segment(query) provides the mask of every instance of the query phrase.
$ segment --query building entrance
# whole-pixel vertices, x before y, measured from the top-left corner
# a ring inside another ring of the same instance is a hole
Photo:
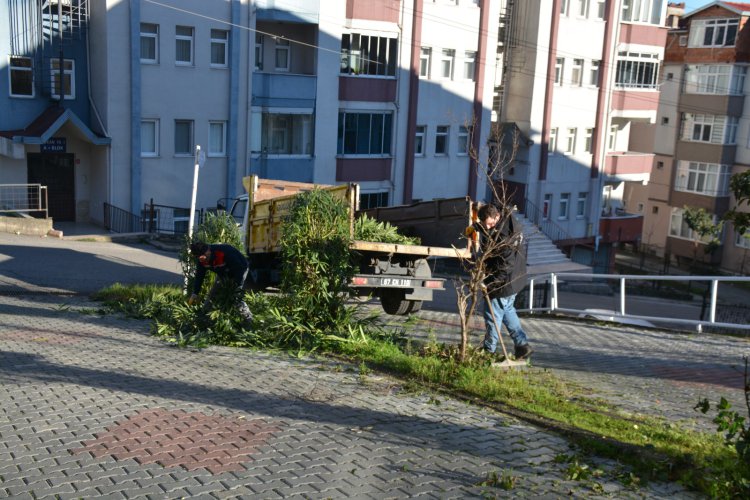
[[[27,158],[27,182],[31,184],[37,183],[47,187],[48,194],[48,214],[56,221],[75,221],[75,193],[74,170],[74,155],[70,153],[28,153]]]

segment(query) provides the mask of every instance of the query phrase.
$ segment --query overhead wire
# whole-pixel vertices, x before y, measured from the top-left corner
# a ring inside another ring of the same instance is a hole
[[[327,48],[319,45],[305,42],[281,35],[276,34],[207,15],[156,0],[141,0],[148,3],[227,25],[273,38],[284,40],[303,46],[340,55],[342,51]],[[637,90],[629,90],[625,88],[616,88],[612,90],[630,92],[629,100],[657,106],[663,105],[677,107],[681,101],[669,101],[657,96],[652,97],[642,94],[634,94]],[[423,9],[422,13],[424,18],[473,33],[477,33],[476,26],[452,20],[448,20],[435,14],[427,13]],[[511,39],[511,45],[522,46],[537,51],[550,47],[539,44],[518,40]],[[534,79],[547,80],[546,74],[539,74],[535,72],[513,69],[514,73],[527,76]],[[563,102],[555,102],[556,106],[579,110],[591,110],[591,107]],[[715,109],[710,107],[690,106],[690,110],[697,114],[715,114]],[[338,20],[339,17],[323,15],[315,11],[308,12],[329,20]],[[610,70],[616,68],[617,60],[605,66],[600,62],[599,72],[608,65]],[[580,56],[585,59],[584,54],[561,51],[555,53],[573,56]],[[360,57],[360,61],[377,64],[384,64],[380,61]],[[595,89],[600,87],[577,85],[558,85],[562,87],[577,87]],[[659,126],[679,130],[682,125],[674,125],[664,124]],[[506,86],[506,95],[520,97],[527,97],[509,91]],[[405,7],[404,12],[413,14],[414,10],[410,7]],[[402,44],[412,48],[411,42],[402,40]],[[750,140],[750,130],[748,132],[743,140]],[[656,88],[665,84],[670,80],[663,80]],[[664,65],[660,60],[659,69],[663,71]],[[582,23],[589,18],[581,18]],[[583,79],[583,67],[581,67],[582,77]],[[526,8],[523,15],[527,15]]]

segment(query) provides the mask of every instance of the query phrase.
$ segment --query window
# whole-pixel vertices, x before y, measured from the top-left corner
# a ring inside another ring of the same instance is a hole
[[[218,67],[227,67],[228,63],[228,31],[215,29],[211,29],[210,33],[211,35],[211,66]]]
[[[672,208],[672,214],[671,212],[669,234],[674,237],[692,240],[697,240],[706,243],[711,242],[711,236],[709,235],[702,238],[690,228],[688,226],[683,217],[683,209],[677,208]]]
[[[466,51],[464,58],[464,79],[471,80],[473,81],[475,78],[475,68],[476,52],[472,51]]]
[[[389,198],[389,192],[377,192],[373,193],[360,193],[359,208],[361,210],[365,210],[373,208],[380,207],[388,206]]]
[[[559,206],[559,210],[558,219],[563,220],[568,218],[568,214],[570,197],[570,193],[562,193],[560,196]]]
[[[193,120],[175,120],[174,137],[174,155],[194,155],[193,140]]]
[[[193,27],[181,26],[176,26],[176,47],[175,60],[177,65],[193,65],[193,37],[194,31]]]
[[[458,141],[457,154],[460,156],[464,156],[468,155],[469,151],[469,128],[465,126],[459,126],[458,133]]]
[[[33,64],[32,59],[27,57],[10,56],[10,96],[15,97],[34,97],[33,74]]]
[[[687,69],[686,74],[685,93],[695,93],[729,95],[742,95],[744,91],[744,87],[747,70],[747,66],[717,65],[690,65]]]
[[[342,59],[340,72],[345,74],[383,76],[395,76],[398,57],[398,41],[396,37],[372,36],[353,33],[342,35],[341,54]]]
[[[550,212],[552,201],[552,194],[545,194],[544,197],[543,203],[542,214],[543,220],[549,220],[550,216]]]
[[[312,155],[314,139],[313,130],[313,117],[312,113],[302,114],[262,113],[260,120],[260,142],[256,137],[251,146],[251,150],[256,153],[261,152],[268,155]]]
[[[604,19],[606,11],[606,0],[596,0],[596,15],[597,19],[602,20]]]
[[[599,73],[601,61],[597,60],[592,60],[589,73],[589,85],[594,86],[599,86]]]
[[[439,155],[443,156],[448,154],[448,148],[449,126],[437,126],[436,130],[435,149],[435,155]]]
[[[661,13],[663,0],[623,0],[622,5],[622,21],[640,22],[654,24],[660,24]]]
[[[576,137],[577,133],[577,128],[567,128],[567,134],[564,154],[569,155],[574,154],[575,150]]]
[[[748,231],[743,234],[736,232],[735,245],[742,248],[750,249],[750,231]]]
[[[429,78],[430,74],[431,52],[431,48],[427,47],[422,47],[420,54],[420,72],[419,76],[423,78]]]
[[[687,113],[683,115],[683,126],[681,135],[681,139],[685,141],[696,142],[706,142],[716,144],[727,144],[731,145],[736,144],[738,121],[738,117],[730,117]]]
[[[571,73],[571,84],[574,85],[579,86],[582,84],[583,70],[583,66],[584,62],[583,59],[573,59],[573,63]]]
[[[613,152],[616,148],[617,144],[617,138],[618,126],[614,125],[610,127],[610,133],[608,139],[608,150]]]
[[[62,76],[63,94],[65,99],[75,99],[75,88],[74,65],[74,60],[65,59],[63,62],[63,78]],[[52,98],[60,99],[61,88],[60,67],[60,59],[51,59],[51,72],[52,94]]]
[[[453,66],[455,55],[455,51],[452,49],[443,49],[441,53],[440,66],[440,77],[447,79],[451,79],[453,75]]]
[[[391,150],[393,121],[392,112],[339,112],[338,129],[338,154],[353,155],[369,155],[374,156],[391,155]]]
[[[415,139],[415,156],[425,156],[426,127],[425,125],[416,126]]]
[[[554,84],[562,85],[563,76],[564,68],[564,58],[560,58],[556,58],[555,71],[555,77]]]
[[[562,0],[561,3],[561,14],[563,15],[567,15],[569,12],[569,6],[570,0]]]
[[[584,152],[589,153],[593,152],[592,151],[593,131],[595,130],[592,128],[587,128],[586,130],[585,128],[584,143]]]
[[[226,139],[227,121],[210,121],[209,124],[208,152],[208,156],[212,156],[221,157],[226,156]]]
[[[652,209],[652,214],[658,214],[659,210],[659,207],[657,206],[653,206]]]
[[[255,39],[255,69],[261,71],[263,70],[264,40],[264,35],[256,32]]]
[[[691,192],[708,196],[728,196],[729,173],[729,169],[728,165],[710,164],[697,162],[679,161],[677,173],[675,180],[675,191]]]
[[[662,125],[668,125],[669,123],[669,117],[662,117],[661,122]]]
[[[274,62],[275,60],[274,66],[276,71],[286,72],[290,70],[290,42],[287,38],[275,37]]]
[[[660,170],[663,169],[664,165],[664,162],[662,161],[657,161],[656,164],[656,168]]]
[[[586,17],[588,16],[588,12],[589,2],[588,0],[577,0],[577,2],[576,15],[580,17]]]
[[[587,204],[588,194],[587,192],[582,192],[578,194],[576,209],[576,218],[581,219],[585,218]]]
[[[570,203],[570,193],[560,193],[560,211],[557,216],[558,219],[568,219],[568,206]]]
[[[738,32],[739,22],[739,18],[733,19],[715,19],[695,20],[691,22],[688,44],[689,47],[715,47],[734,46]]]
[[[647,88],[656,89],[659,65],[658,60],[658,54],[627,52],[619,52],[618,57],[615,81],[616,86],[620,88]]]
[[[548,146],[548,154],[550,155],[555,154],[557,146],[557,138],[558,130],[557,128],[553,128],[551,129],[550,130],[550,134]]]
[[[158,63],[159,27],[157,24],[145,23],[140,23],[140,57],[141,63],[152,64]]]
[[[153,119],[143,119],[141,122],[141,157],[157,157],[159,154],[159,120]]]

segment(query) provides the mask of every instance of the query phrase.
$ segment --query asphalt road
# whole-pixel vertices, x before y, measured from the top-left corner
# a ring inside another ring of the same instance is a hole
[[[0,287],[6,288],[20,282],[43,291],[67,292],[77,294],[89,294],[114,283],[181,283],[182,277],[181,270],[176,254],[159,250],[147,243],[82,241],[0,233]]]

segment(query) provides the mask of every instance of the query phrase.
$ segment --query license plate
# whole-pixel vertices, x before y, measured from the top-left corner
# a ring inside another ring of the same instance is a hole
[[[412,280],[403,278],[381,278],[381,286],[396,287],[412,287]]]

